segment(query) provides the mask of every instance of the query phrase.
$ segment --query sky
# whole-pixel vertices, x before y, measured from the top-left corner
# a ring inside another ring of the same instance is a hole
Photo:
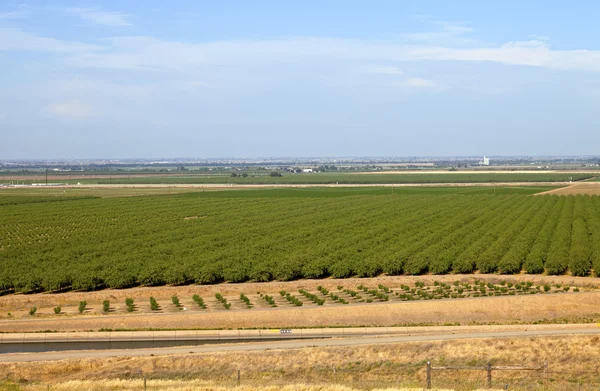
[[[600,2],[591,1],[397,1],[312,0],[294,1],[126,1],[69,2],[0,0],[0,159],[191,157],[197,158],[238,157],[553,155],[599,155],[600,148]]]

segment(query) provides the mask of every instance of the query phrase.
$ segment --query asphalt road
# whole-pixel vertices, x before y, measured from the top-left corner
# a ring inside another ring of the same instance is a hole
[[[600,327],[592,325],[581,325],[580,328],[566,328],[558,326],[554,328],[538,328],[533,326],[529,329],[509,331],[471,332],[439,332],[431,334],[392,336],[356,336],[340,338],[266,341],[241,343],[217,344],[197,346],[190,346],[125,350],[64,351],[60,352],[20,353],[9,353],[0,355],[0,362],[20,362],[43,361],[79,358],[97,358],[127,356],[139,356],[223,352],[248,351],[261,351],[278,349],[295,349],[311,347],[350,346],[362,345],[436,341],[466,339],[507,338],[556,336],[575,335],[600,335]]]

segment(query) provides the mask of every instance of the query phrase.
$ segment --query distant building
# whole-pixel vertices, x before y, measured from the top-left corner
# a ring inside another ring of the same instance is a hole
[[[489,166],[490,165],[489,158],[484,156],[482,161],[479,162],[479,165],[485,166]]]
[[[303,171],[301,172],[306,173],[311,173],[315,171],[311,168],[305,168],[301,170]]]

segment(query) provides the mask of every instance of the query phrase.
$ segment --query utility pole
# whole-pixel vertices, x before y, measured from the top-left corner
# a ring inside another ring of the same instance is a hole
[[[45,184],[47,187],[48,183],[48,168],[46,168],[45,175]]]

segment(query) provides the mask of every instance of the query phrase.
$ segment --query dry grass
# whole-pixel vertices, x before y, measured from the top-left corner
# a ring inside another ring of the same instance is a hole
[[[289,389],[306,390],[323,390],[344,388],[323,388],[322,384],[336,384],[359,389],[386,388],[395,386],[408,387],[422,387],[425,380],[425,363],[430,359],[433,366],[448,365],[484,366],[489,360],[495,365],[513,365],[538,366],[548,361],[550,390],[568,390],[580,384],[596,387],[600,386],[600,338],[589,336],[565,336],[558,337],[465,340],[343,347],[311,348],[257,352],[232,352],[146,357],[128,357],[96,359],[73,359],[51,362],[11,363],[0,364],[0,372],[5,380],[27,385],[23,390],[44,390],[31,382],[51,385],[52,390],[70,389],[67,384],[91,384],[89,390],[109,389],[126,390],[130,388],[99,388],[97,380],[137,379],[138,383],[143,376],[148,377],[148,384],[168,380],[181,381],[173,384],[193,384],[195,388],[180,388],[192,390],[217,389],[235,386],[237,370],[241,370],[242,383],[258,390],[283,389],[284,385],[296,384]],[[485,385],[485,371],[448,371],[433,373],[433,386],[464,389],[474,389]],[[544,372],[530,372],[498,371],[493,374],[495,384],[510,384],[512,389],[543,389]],[[188,382],[198,379],[211,382],[211,386]],[[68,383],[92,379],[93,383]],[[172,388],[148,388],[160,390]],[[125,382],[116,384],[135,384]]]
[[[326,384],[318,385],[299,384],[285,385],[259,386],[250,386],[242,385],[238,387],[216,385],[210,382],[204,382],[195,380],[189,381],[155,380],[147,383],[147,390],[156,391],[162,390],[175,391],[225,391],[233,389],[237,391],[352,391],[357,390],[348,386]],[[143,380],[110,380],[106,381],[71,381],[52,385],[52,391],[103,391],[107,390],[122,391],[139,391],[144,389]],[[45,391],[48,389],[42,385],[29,385],[19,388],[23,391]],[[416,391],[421,389],[409,388],[379,388],[372,391]],[[450,390],[435,389],[438,391],[452,391]],[[0,390],[3,390],[1,384]]]

